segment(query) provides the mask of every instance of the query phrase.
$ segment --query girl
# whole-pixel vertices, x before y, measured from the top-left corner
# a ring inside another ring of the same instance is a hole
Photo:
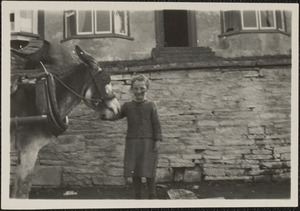
[[[156,196],[156,185],[155,180],[157,160],[157,151],[159,147],[160,141],[162,141],[162,132],[156,105],[154,102],[149,101],[146,97],[147,90],[149,89],[149,79],[143,75],[135,75],[131,81],[131,91],[134,93],[133,101],[124,103],[121,109],[120,115],[114,119],[119,119],[127,116],[127,130],[124,161],[124,177],[132,177],[135,195],[135,199],[141,199],[142,191],[142,177],[146,178],[147,185],[149,193],[149,199],[154,199]]]

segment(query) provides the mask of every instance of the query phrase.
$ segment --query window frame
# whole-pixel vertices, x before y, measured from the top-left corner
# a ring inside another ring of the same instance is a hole
[[[272,29],[276,29],[277,27],[276,12],[275,10],[259,10],[258,12],[259,16],[258,14],[259,18],[259,25],[260,29],[264,29],[262,30],[267,29],[265,30]],[[272,11],[273,15],[274,25],[273,27],[263,27],[262,25],[262,21],[261,12],[262,12],[264,11]]]
[[[259,30],[259,21],[257,17],[258,17],[257,14],[258,11],[254,10],[241,10],[241,22],[242,30]],[[244,24],[244,15],[243,15],[245,11],[254,11],[255,13],[255,15],[256,27],[245,27]]]
[[[38,15],[38,11],[36,10],[24,10],[26,11],[30,11],[32,13],[31,24],[31,30],[30,32],[26,31],[21,31],[20,20],[21,22],[21,11],[25,11],[23,10],[16,10],[18,11],[13,11],[9,14],[14,14],[14,30],[11,29],[11,32],[14,33],[20,33],[37,34],[38,28],[38,19],[37,21]]]
[[[94,23],[93,10],[76,10],[76,34],[79,35],[91,35],[95,33],[94,31],[95,31],[94,27]],[[91,27],[92,27],[90,32],[80,32],[79,29],[79,11],[90,11],[91,13]]]
[[[68,30],[69,28],[67,27],[68,25],[68,19],[71,20],[71,16],[75,16],[76,14],[76,12],[74,11],[70,11],[70,12],[68,15],[67,12],[69,12],[69,11],[65,11],[64,16],[64,36],[65,38],[69,38],[68,35]],[[70,27],[70,38],[71,36],[72,38],[72,31]]]
[[[65,12],[64,10],[64,38],[60,41],[62,42],[73,39],[80,39],[101,38],[111,37],[116,38],[121,38],[130,40],[134,40],[134,38],[130,37],[130,20],[129,11],[125,10],[120,10],[125,12],[125,33],[116,33],[114,27],[114,14],[115,10],[84,10],[87,11],[91,11],[92,13],[92,17],[93,25],[92,23],[93,32],[87,32],[89,33],[84,32],[78,33],[78,11],[84,11],[82,10],[71,10],[76,13],[75,14],[74,19],[75,17],[75,25],[73,34],[71,31],[71,36],[67,37],[68,24],[66,20],[69,16],[67,16],[67,12],[70,12],[70,10],[66,10]],[[96,31],[97,29],[97,25],[96,27],[97,22],[96,17],[97,19],[97,11],[109,11],[110,17],[110,30],[112,31],[103,31],[105,32]]]
[[[277,23],[278,17],[276,16],[276,27],[279,31],[286,32],[286,19],[284,10],[276,10],[279,11],[280,13],[281,19],[282,29],[280,28],[279,27]],[[276,12],[275,10],[275,15],[276,13]]]
[[[110,10],[106,10],[104,11],[109,11],[110,28],[110,30],[108,31],[97,31],[97,10],[96,10],[92,12],[94,12],[94,20],[95,18],[94,25],[95,25],[94,28],[95,29],[94,32],[96,34],[106,34],[113,33],[113,24],[112,15],[112,11]]]
[[[259,15],[260,11],[266,11],[264,10],[251,10],[256,12],[256,21],[258,25],[258,27],[246,27],[245,28],[243,19],[244,19],[243,15],[243,11],[249,11],[249,9],[247,10],[239,10],[240,12],[240,18],[239,16],[240,22],[240,28],[235,29],[234,31],[230,31],[226,32],[226,23],[231,21],[227,21],[225,17],[226,17],[225,12],[230,11],[238,11],[233,9],[234,10],[222,10],[220,15],[221,27],[221,34],[218,35],[218,37],[222,37],[245,33],[281,33],[290,36],[290,34],[285,30],[287,30],[286,25],[286,19],[285,10],[272,10],[275,15],[274,18],[274,22],[275,27],[261,27],[261,21]],[[281,28],[279,28],[278,21],[280,19],[281,19]],[[279,17],[278,13],[280,14],[280,18]]]
[[[127,36],[129,34],[128,31],[129,27],[128,26],[128,22],[127,24],[128,20],[128,12],[124,10],[120,10],[123,11],[124,11],[124,23],[125,21],[124,25],[125,27],[125,31],[124,33],[118,32],[115,31],[115,27],[114,29],[114,32],[115,34]],[[113,11],[113,18],[112,18],[114,21],[114,27],[115,25],[115,15],[116,11]]]

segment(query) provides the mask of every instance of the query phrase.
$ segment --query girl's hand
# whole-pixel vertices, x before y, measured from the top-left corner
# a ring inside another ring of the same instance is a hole
[[[160,140],[156,140],[155,143],[154,147],[154,151],[158,151],[158,150],[160,146]]]

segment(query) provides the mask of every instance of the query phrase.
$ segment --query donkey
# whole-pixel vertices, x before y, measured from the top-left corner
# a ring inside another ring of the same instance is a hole
[[[45,115],[41,115],[41,107],[44,103],[43,100],[37,100],[37,95],[41,95],[35,86],[22,87],[22,83],[11,95],[11,126],[10,130],[11,138],[11,146],[16,148],[18,152],[18,162],[15,174],[14,186],[10,196],[13,198],[28,198],[30,192],[32,181],[32,175],[39,150],[50,142],[53,137],[62,134],[67,127],[67,116],[75,106],[83,100],[85,104],[97,112],[101,118],[111,119],[120,113],[120,105],[112,89],[110,76],[102,70],[97,61],[80,47],[76,46],[75,49],[77,54],[84,64],[81,63],[62,77],[57,76],[48,72],[41,62],[41,64],[46,76],[51,79],[47,83],[53,83],[50,88],[50,95],[54,95],[53,101],[55,101],[53,110],[45,120]],[[28,119],[26,124],[20,121]],[[43,99],[44,95],[38,97]]]

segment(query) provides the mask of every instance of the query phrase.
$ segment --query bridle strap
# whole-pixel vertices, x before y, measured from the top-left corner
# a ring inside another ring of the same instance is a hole
[[[102,100],[100,93],[99,88],[95,80],[95,76],[96,77],[92,70],[89,70],[90,73],[92,77],[92,80],[96,88],[96,92],[98,96],[99,97],[97,98]],[[99,72],[100,74],[102,73],[100,72]]]
[[[115,96],[114,94],[110,95],[107,95],[103,98],[101,98],[101,95],[98,87],[96,81],[96,77],[98,74],[102,74],[103,75],[101,80],[107,84],[111,81],[110,76],[103,71],[103,69],[101,72],[97,72],[95,75],[90,69],[89,71],[92,77],[92,80],[97,90],[98,99],[88,98],[85,97],[85,94],[88,88],[84,88],[90,86],[89,82],[85,84],[89,84],[85,86],[84,85],[83,93],[84,91],[83,95],[78,94],[78,93],[73,90],[67,85],[57,76],[54,74],[52,74],[46,70],[46,69],[42,62],[40,62],[41,65],[43,69],[47,75],[49,74],[51,75],[66,88],[72,93],[81,99],[85,101],[86,104],[88,104],[87,101],[101,102],[103,100],[109,100],[115,98]],[[106,79],[103,77],[107,77]]]
[[[96,99],[92,99],[84,97],[84,96],[77,93],[64,83],[60,78],[53,74],[52,74],[55,79],[59,82],[72,93],[81,99],[86,100],[95,101],[99,102],[97,101],[101,101],[102,100]],[[51,74],[50,72],[49,74]]]

